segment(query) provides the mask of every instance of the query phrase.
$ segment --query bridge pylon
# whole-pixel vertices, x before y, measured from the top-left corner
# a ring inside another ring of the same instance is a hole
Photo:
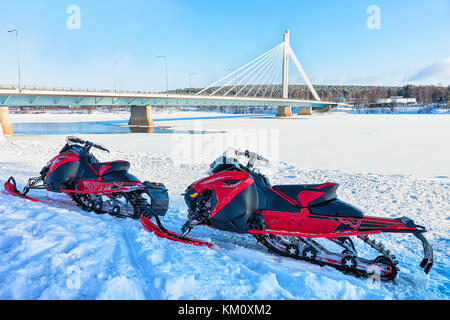
[[[289,87],[288,80],[289,62],[289,58],[292,58],[294,63],[312,94],[316,101],[320,102],[321,100],[314,88],[310,80],[306,74],[302,66],[296,56],[290,45],[289,29],[284,35],[283,46],[283,63],[282,86],[282,99],[289,99],[288,93]],[[292,116],[291,107],[278,107],[277,117],[288,117]],[[310,106],[301,106],[299,110],[298,115],[312,115],[312,105]]]
[[[151,106],[137,106],[133,105],[135,106],[131,106],[131,112],[130,119],[128,124],[131,126],[151,127],[155,126],[152,119],[152,115]]]
[[[2,106],[4,107],[0,107],[0,126],[3,132],[3,134],[8,135],[13,135],[13,130],[12,125],[10,120],[9,107],[8,107]]]
[[[289,40],[290,42],[289,30],[286,31],[283,37],[283,57],[282,64],[283,62],[282,71],[282,99],[288,99],[288,95],[289,87],[288,82],[289,60]],[[284,106],[278,108],[278,113],[277,111],[276,117],[292,117],[292,106]]]
[[[312,115],[312,106],[302,106],[299,108],[298,115]]]

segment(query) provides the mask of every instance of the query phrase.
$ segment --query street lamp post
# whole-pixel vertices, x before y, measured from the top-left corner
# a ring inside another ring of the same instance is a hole
[[[198,73],[194,72],[192,73],[190,73],[189,76],[189,87],[191,90],[192,86],[192,80],[191,82],[192,78],[192,75],[196,75]]]
[[[12,30],[8,30],[8,34],[9,33],[15,32],[16,36],[16,48],[17,56],[18,74],[18,78],[19,82],[18,87],[19,91],[21,91],[21,76],[20,65],[19,50],[18,37],[18,33],[17,29],[10,29]]]
[[[113,66],[113,70],[114,84],[114,89],[115,93],[117,91],[117,87],[116,72],[116,65],[120,63],[118,62],[114,62]]]
[[[169,92],[169,88],[168,75],[167,58],[166,56],[157,56],[157,58],[164,58],[165,62],[165,66],[166,78],[166,94],[170,93]]]

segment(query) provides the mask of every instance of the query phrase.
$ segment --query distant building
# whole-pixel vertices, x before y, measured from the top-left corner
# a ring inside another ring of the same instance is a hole
[[[405,98],[402,96],[392,96],[389,98],[381,99],[377,100],[376,105],[384,105],[389,104],[389,105],[408,104],[415,104],[417,103],[416,98]]]

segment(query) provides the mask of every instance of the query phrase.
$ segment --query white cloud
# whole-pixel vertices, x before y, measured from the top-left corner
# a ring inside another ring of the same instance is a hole
[[[433,80],[437,82],[442,81],[450,81],[450,57],[447,58],[442,60],[434,63],[420,70],[416,73],[410,77],[403,81],[418,81]]]

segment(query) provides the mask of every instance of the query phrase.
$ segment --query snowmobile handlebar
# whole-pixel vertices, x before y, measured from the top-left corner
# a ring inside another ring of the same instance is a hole
[[[262,156],[248,150],[244,151],[244,152],[236,150],[235,151],[236,155],[239,156],[246,156],[244,157],[248,158],[247,169],[250,169],[254,167],[256,161],[258,160],[263,161],[268,163],[269,161],[269,160]]]
[[[93,147],[100,150],[104,151],[108,153],[110,153],[110,151],[101,145],[97,144],[87,141],[86,140],[85,147],[86,148],[88,152],[90,148]]]
[[[109,153],[110,151],[106,148],[99,144],[96,144],[92,142],[83,140],[83,139],[73,136],[70,136],[66,137],[66,142],[70,145],[78,144],[80,145],[84,145],[85,150],[88,152],[93,147],[95,148]]]
[[[269,161],[268,159],[256,153],[246,150],[245,152],[239,151],[236,150],[236,155],[243,156],[247,157],[253,164],[255,160],[258,160],[263,161],[268,163]]]

